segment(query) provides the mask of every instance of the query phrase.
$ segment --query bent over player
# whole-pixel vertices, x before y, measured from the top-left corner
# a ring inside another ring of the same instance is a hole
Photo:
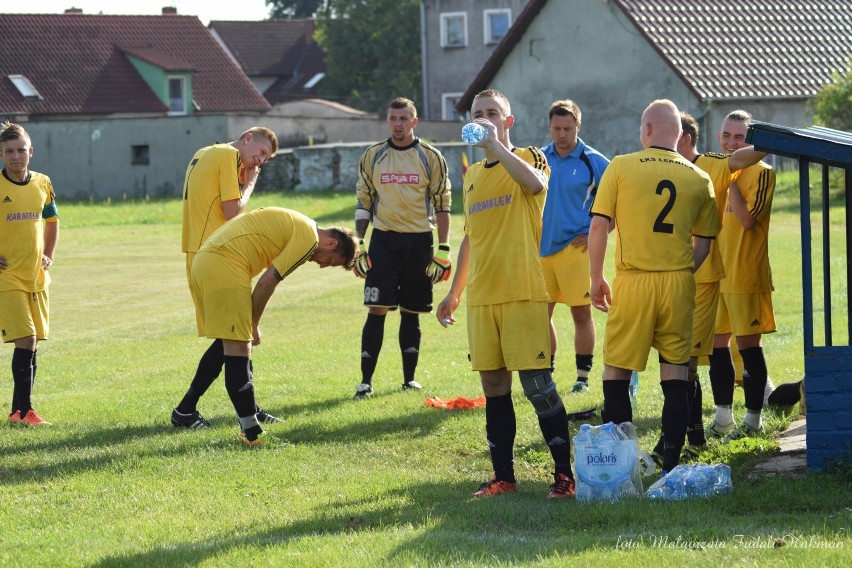
[[[416,108],[411,100],[399,97],[388,105],[386,123],[390,133],[390,138],[367,148],[360,160],[355,217],[356,232],[362,243],[354,272],[365,280],[363,304],[368,307],[367,319],[362,331],[361,350],[361,382],[356,388],[354,398],[366,398],[373,393],[372,380],[383,343],[385,321],[388,311],[400,308],[399,345],[402,353],[403,389],[422,389],[415,379],[421,340],[419,314],[432,312],[433,284],[448,279],[451,271],[449,236],[451,195],[446,162],[436,149],[415,137],[414,130],[418,122]],[[373,226],[368,252],[364,249],[363,241],[370,221]],[[438,251],[433,254],[433,231],[437,225]]]
[[[226,389],[236,411],[242,432],[240,438],[245,445],[254,446],[274,442],[273,438],[265,434],[257,417],[252,377],[251,354],[252,346],[261,344],[260,320],[267,304],[278,284],[294,270],[309,260],[325,267],[338,265],[350,270],[354,263],[357,243],[352,232],[346,229],[317,227],[315,222],[298,212],[276,207],[264,207],[241,215],[214,232],[197,253],[191,271],[191,282],[196,310],[198,334],[221,342],[223,355],[219,360],[205,353],[199,366],[210,365],[220,368],[224,365]],[[252,290],[252,279],[265,269]]]
[[[644,371],[651,346],[659,352],[661,386],[664,397],[662,416],[664,437],[663,469],[666,473],[678,464],[686,433],[689,411],[687,376],[695,295],[694,270],[701,266],[709,251],[710,240],[718,234],[720,227],[709,176],[675,152],[681,128],[679,111],[672,101],[656,100],[646,108],[641,118],[640,137],[644,150],[614,158],[604,174],[593,207],[589,239],[592,306],[608,313],[605,335],[604,399],[603,420],[618,423],[633,421],[632,410],[628,389],[631,371]],[[614,217],[617,230],[614,283],[611,291],[603,273],[609,224]]]
[[[29,135],[22,126],[7,121],[0,125],[0,149],[5,166],[0,177],[0,332],[4,343],[14,342],[12,359],[13,395],[9,422],[32,426],[49,424],[32,408],[32,393],[37,367],[37,342],[48,339],[49,325],[48,299],[49,271],[52,264],[59,231],[58,216],[51,180],[47,176],[27,169],[34,150]]]
[[[478,144],[485,152],[485,160],[472,165],[465,174],[463,183],[465,231],[458,256],[456,273],[448,293],[436,310],[437,319],[444,325],[454,321],[453,314],[458,307],[462,293],[467,288],[468,341],[472,368],[479,373],[486,402],[486,433],[494,475],[473,494],[477,497],[497,495],[517,490],[513,459],[516,419],[512,398],[513,371],[517,371],[525,395],[532,404],[538,417],[539,426],[554,462],[555,474],[548,498],[572,498],[575,494],[575,484],[570,464],[570,446],[566,411],[550,372],[550,342],[548,320],[548,297],[539,255],[541,220],[550,169],[541,150],[534,147],[522,149],[512,147],[508,133],[515,121],[508,99],[499,91],[488,89],[475,95],[471,111],[474,121],[488,129],[488,137]]]
[[[247,130],[235,141],[225,144],[216,144],[199,149],[189,163],[186,171],[183,200],[182,248],[185,255],[187,280],[192,291],[191,268],[196,253],[213,232],[244,211],[253,192],[262,165],[276,154],[279,144],[276,135],[268,128],[256,126]],[[222,366],[217,366],[212,362],[222,360],[222,342],[214,342],[198,367],[194,378],[184,397],[172,412],[171,421],[175,427],[199,428],[211,426],[197,411],[197,404],[212,383],[221,374]],[[277,418],[258,408],[259,421],[268,423],[277,422]]]

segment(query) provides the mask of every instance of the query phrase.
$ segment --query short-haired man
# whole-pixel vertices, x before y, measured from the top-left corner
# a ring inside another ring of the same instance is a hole
[[[15,343],[12,358],[13,396],[8,422],[30,426],[39,426],[49,424],[32,408],[32,393],[37,367],[37,342],[47,340],[49,331],[48,288],[51,280],[48,271],[52,265],[59,232],[58,214],[51,180],[43,174],[29,170],[29,163],[34,151],[29,134],[22,126],[5,121],[0,126],[0,149],[4,166],[0,180],[0,327],[3,343]]]
[[[727,203],[718,245],[727,276],[720,283],[720,301],[716,317],[714,348],[710,360],[710,377],[716,408],[714,420],[708,429],[709,434],[730,439],[763,433],[762,412],[768,376],[761,340],[762,334],[777,331],[771,294],[773,289],[768,251],[768,236],[776,173],[767,163],[760,162],[743,170],[727,191]],[[737,110],[725,116],[717,139],[724,152],[732,153],[746,145],[746,136],[751,117],[747,111]],[[743,385],[746,413],[738,430],[732,411],[735,373],[729,345],[732,336],[736,338],[737,346],[743,361]]]
[[[373,395],[372,381],[383,342],[387,311],[400,309],[400,322],[398,335],[403,367],[402,390],[422,389],[415,379],[421,340],[419,314],[432,312],[433,284],[449,278],[451,270],[449,237],[451,196],[447,165],[439,151],[415,136],[414,129],[418,123],[416,107],[411,100],[399,96],[388,104],[386,122],[390,137],[367,148],[360,161],[355,218],[356,233],[362,242],[354,273],[365,280],[363,303],[369,310],[361,338],[361,380],[353,398],[362,399]],[[363,240],[371,221],[373,226],[368,252],[364,249]],[[436,228],[439,244],[437,253],[433,249],[433,232]]]
[[[541,234],[541,218],[548,184],[549,168],[541,150],[535,147],[516,148],[510,143],[509,132],[515,121],[508,99],[499,91],[487,89],[474,96],[471,113],[474,122],[488,128],[488,137],[476,145],[485,150],[485,160],[472,165],[465,174],[463,185],[465,232],[458,255],[457,268],[450,290],[436,310],[437,319],[445,326],[455,321],[452,315],[458,307],[462,293],[467,288],[468,341],[472,368],[479,373],[486,400],[486,433],[494,475],[473,494],[477,497],[497,495],[517,490],[513,457],[516,423],[512,394],[512,373],[517,371],[525,395],[532,404],[538,417],[539,426],[554,462],[555,472],[548,498],[570,498],[575,496],[575,483],[571,468],[567,414],[550,372],[550,340],[548,330],[548,298],[538,250]]]
[[[664,397],[662,420],[665,442],[663,453],[663,471],[668,472],[678,464],[686,433],[689,411],[687,376],[695,295],[694,270],[701,266],[720,227],[710,177],[674,151],[681,133],[680,115],[676,105],[668,100],[656,100],[644,110],[640,125],[640,137],[644,150],[614,158],[603,176],[593,207],[589,238],[592,306],[608,313],[606,328],[603,382],[604,401],[603,420],[618,423],[633,421],[632,410],[628,389],[631,372],[644,370],[651,346],[659,352],[661,385]],[[616,274],[612,291],[604,277],[603,270],[610,221],[614,218],[618,230],[615,258]]]
[[[186,170],[183,198],[182,250],[185,254],[185,265],[188,284],[192,292],[191,269],[196,253],[212,233],[245,210],[256,183],[262,165],[268,161],[278,151],[279,143],[274,132],[265,127],[256,126],[244,131],[237,140],[224,144],[216,144],[199,149],[190,161]],[[185,395],[172,413],[171,420],[175,427],[197,428],[211,426],[197,411],[198,402],[222,371],[222,341],[214,341],[205,354]],[[260,422],[278,422],[277,418],[257,408]]]
[[[550,176],[544,213],[540,250],[541,262],[550,299],[548,306],[550,320],[551,368],[553,372],[557,346],[557,333],[553,318],[556,303],[568,304],[573,319],[575,359],[577,377],[571,392],[578,393],[588,390],[588,378],[592,367],[596,333],[590,305],[589,282],[588,233],[591,220],[589,213],[598,185],[609,160],[592,147],[586,145],[578,135],[581,127],[581,110],[573,100],[554,100],[549,110],[549,128],[552,142],[542,149],[550,168]]]
[[[260,320],[267,304],[278,284],[287,276],[307,261],[315,262],[322,268],[336,265],[350,270],[354,264],[357,242],[352,231],[336,227],[321,228],[312,220],[298,212],[278,207],[263,207],[241,215],[224,225],[210,236],[196,254],[191,271],[191,280],[199,336],[205,336],[221,343],[226,388],[237,415],[241,429],[240,439],[247,447],[274,443],[274,438],[265,434],[257,416],[252,377],[251,355],[252,347],[261,343]],[[252,279],[263,271],[253,290]]]

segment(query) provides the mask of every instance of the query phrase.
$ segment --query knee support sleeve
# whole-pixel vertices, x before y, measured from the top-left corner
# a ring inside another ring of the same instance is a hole
[[[551,416],[559,412],[563,407],[563,403],[556,389],[556,385],[553,381],[550,372],[546,370],[519,371],[520,381],[526,397],[532,404],[538,416],[544,418]]]

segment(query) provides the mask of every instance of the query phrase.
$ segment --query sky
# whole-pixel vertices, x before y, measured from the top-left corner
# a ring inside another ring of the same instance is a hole
[[[208,25],[211,20],[263,20],[268,18],[268,10],[264,0],[138,0],[117,2],[113,0],[39,0],[35,2],[9,2],[0,7],[0,13],[55,14],[64,13],[66,9],[73,7],[82,9],[84,14],[127,15],[160,15],[164,6],[176,6],[178,15],[197,15],[204,25]]]

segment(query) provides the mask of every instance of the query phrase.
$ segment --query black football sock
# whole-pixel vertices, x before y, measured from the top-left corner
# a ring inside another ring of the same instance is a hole
[[[249,440],[254,440],[263,431],[256,418],[256,406],[251,372],[249,368],[249,358],[241,356],[224,356],[225,380],[227,392],[236,412],[242,429]]]
[[[505,395],[493,397],[486,397],[486,433],[493,469],[497,480],[512,482],[516,482],[513,463],[513,451],[516,432],[516,418],[511,393]]]
[[[377,365],[379,355],[382,348],[386,315],[382,315],[368,314],[365,324],[362,331],[361,354],[361,361],[362,383],[371,384],[373,375]]]
[[[19,348],[14,348],[11,364],[13,379],[17,402],[17,410],[19,410],[22,418],[32,408],[32,404],[31,400],[33,375],[32,361],[33,351]]]
[[[690,396],[689,417],[687,431],[687,438],[690,445],[700,446],[706,443],[703,421],[703,398],[702,389],[699,377],[697,373],[690,373],[690,378],[688,382],[688,396]]]
[[[576,354],[575,357],[577,372],[577,379],[588,384],[588,377],[592,367],[593,355],[589,354]]]
[[[797,403],[801,400],[801,389],[802,381],[796,381],[798,382],[785,383],[778,386],[776,388],[770,395],[768,399],[768,404],[772,406],[791,406]]]
[[[764,393],[767,381],[767,369],[762,347],[759,346],[740,350],[743,362],[744,370],[748,373],[743,376],[743,387],[745,398],[745,409],[759,413],[762,409],[763,405]]]
[[[604,423],[611,422],[618,424],[625,422],[632,422],[633,418],[632,411],[632,407],[629,395],[629,379],[625,380],[603,380],[604,408],[602,412],[602,419]]]
[[[686,430],[689,417],[689,401],[687,381],[677,380],[660,381],[664,397],[662,413],[662,421],[664,434],[663,470],[670,471],[678,465],[686,434]]]
[[[573,479],[573,474],[571,470],[570,445],[570,441],[567,415],[563,405],[560,411],[546,417],[539,416],[538,419],[540,428],[554,461],[555,469],[555,473],[563,473],[568,477]]]
[[[404,383],[408,383],[414,380],[419,357],[419,351],[421,340],[421,329],[419,325],[419,318],[418,314],[405,312],[400,313],[401,318],[399,332],[399,344],[402,355],[402,360]]]
[[[735,370],[729,347],[715,348],[709,358],[710,363],[709,376],[715,405],[720,406],[732,406],[733,402],[734,389]]]
[[[185,395],[176,408],[179,413],[186,414],[191,414],[197,411],[197,403],[221,373],[224,363],[224,354],[223,343],[221,339],[215,339],[201,357],[194,377]]]

